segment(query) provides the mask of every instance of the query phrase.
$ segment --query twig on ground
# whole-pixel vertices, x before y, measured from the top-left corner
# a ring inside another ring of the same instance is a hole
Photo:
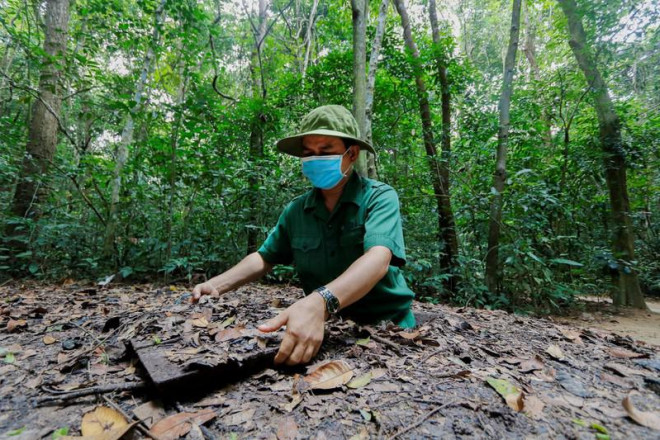
[[[392,440],[399,436],[404,434],[413,429],[423,424],[427,420],[435,414],[445,408],[454,404],[455,402],[452,401],[445,404],[434,409],[425,415],[420,418],[412,424],[400,430],[388,438],[388,440]]]
[[[37,399],[36,403],[39,404],[54,401],[65,401],[95,394],[102,394],[119,391],[134,391],[143,389],[147,387],[147,382],[139,382],[135,383],[127,383],[115,384],[103,386],[86,388],[78,391],[65,392],[51,389],[43,385],[41,389],[46,392],[55,395]]]
[[[399,346],[395,343],[388,339],[371,333],[370,337],[377,342],[381,343],[388,346],[389,347],[395,352],[401,356],[401,352]]]
[[[120,413],[128,420],[132,420],[137,422],[136,427],[141,433],[149,437],[154,440],[160,440],[160,438],[149,431],[148,427],[145,422],[137,417],[132,416],[128,414],[117,404],[113,400],[106,396],[103,396],[103,399],[114,409]]]

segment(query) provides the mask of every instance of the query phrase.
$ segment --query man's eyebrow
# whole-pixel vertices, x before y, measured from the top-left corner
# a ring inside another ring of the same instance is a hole
[[[319,147],[323,150],[334,148],[333,144],[327,143],[322,145]],[[303,143],[303,148],[304,150],[308,150],[313,149],[307,145],[304,145]]]

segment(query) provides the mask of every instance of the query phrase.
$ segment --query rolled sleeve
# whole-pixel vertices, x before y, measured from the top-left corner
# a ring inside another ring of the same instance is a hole
[[[400,267],[405,265],[405,249],[398,196],[394,190],[388,187],[386,190],[376,193],[370,202],[367,212],[365,223],[364,252],[375,246],[383,246],[388,248],[392,253],[391,265]]]
[[[276,225],[270,232],[267,238],[257,252],[261,255],[266,262],[270,264],[291,264],[293,259],[292,254],[290,238],[287,229],[287,214],[289,210],[289,205],[280,216]]]

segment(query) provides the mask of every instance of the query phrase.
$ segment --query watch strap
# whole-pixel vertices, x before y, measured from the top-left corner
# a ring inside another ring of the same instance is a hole
[[[325,306],[327,311],[330,315],[336,315],[340,308],[340,304],[338,299],[326,286],[321,286],[314,291],[319,293],[325,302]]]

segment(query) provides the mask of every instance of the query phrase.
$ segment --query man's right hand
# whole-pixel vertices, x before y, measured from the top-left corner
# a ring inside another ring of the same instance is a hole
[[[192,292],[192,296],[191,301],[193,303],[197,303],[202,295],[206,295],[219,296],[218,290],[209,282],[204,282],[206,283],[197,284],[194,288]]]

